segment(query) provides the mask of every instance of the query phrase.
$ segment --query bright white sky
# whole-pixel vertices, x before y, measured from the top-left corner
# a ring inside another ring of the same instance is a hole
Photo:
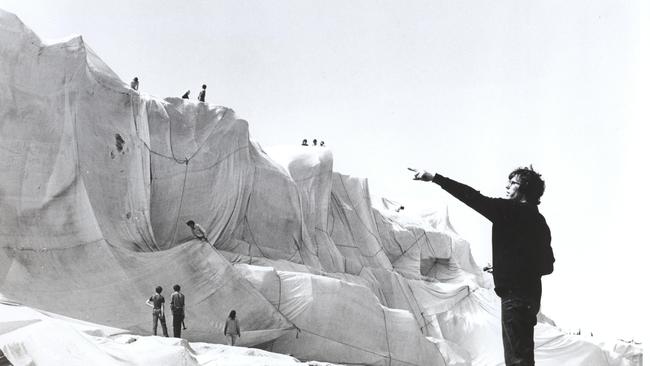
[[[161,97],[178,96],[190,88],[195,99],[201,84],[206,83],[208,102],[231,107],[250,123],[251,137],[267,147],[279,144],[299,144],[303,138],[324,140],[334,153],[336,171],[369,178],[371,192],[404,203],[408,210],[449,208],[451,219],[458,232],[472,243],[474,255],[480,265],[490,261],[490,224],[433,185],[411,181],[406,166],[421,167],[457,179],[493,196],[503,196],[508,173],[517,166],[533,164],[548,182],[540,209],[551,227],[557,260],[555,273],[544,279],[543,310],[563,328],[590,330],[604,336],[639,339],[648,323],[647,311],[648,217],[649,144],[649,10],[647,2],[594,0],[529,2],[518,0],[495,1],[308,1],[296,0],[258,1],[64,0],[52,1],[0,0],[0,7],[15,13],[44,40],[79,34],[125,82],[139,75],[141,92]]]

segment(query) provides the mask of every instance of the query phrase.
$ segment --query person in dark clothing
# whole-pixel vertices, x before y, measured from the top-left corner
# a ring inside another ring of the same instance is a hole
[[[184,295],[180,291],[181,287],[177,284],[173,286],[174,291],[171,296],[170,305],[173,317],[173,331],[174,337],[179,338],[181,337],[181,328],[184,321],[185,315],[185,305],[184,301],[185,299]]]
[[[187,90],[182,96],[182,99],[189,99],[190,91],[191,90]]]
[[[505,199],[487,197],[470,187],[443,176],[409,168],[416,173],[414,179],[438,184],[443,189],[485,217],[492,222],[492,243],[493,273],[496,293],[501,299],[502,331],[505,365],[534,365],[534,330],[540,305],[542,291],[541,276],[552,272],[554,259],[550,245],[551,233],[544,216],[539,213],[538,206],[545,189],[545,184],[540,175],[531,168],[516,168],[509,176]]]
[[[308,146],[308,142],[307,139],[303,139],[302,141],[302,145],[300,146]]]
[[[202,90],[199,92],[198,99],[201,102],[205,102],[205,97],[206,93],[207,85],[203,84],[202,86]]]
[[[318,141],[316,140],[318,139],[313,139],[312,144],[313,142],[313,146],[317,146]]]
[[[153,334],[157,336],[157,329],[158,321],[160,321],[164,336],[168,338],[168,333],[165,319],[164,308],[164,304],[165,300],[161,293],[162,293],[162,286],[157,286],[155,290],[156,293],[147,300],[146,303],[149,306],[153,308]]]
[[[130,85],[132,89],[137,91],[139,87],[139,82],[138,77],[134,77]]]
[[[207,237],[207,235],[205,231],[200,225],[196,223],[192,220],[186,221],[186,225],[190,227],[193,234],[197,239],[210,243]]]

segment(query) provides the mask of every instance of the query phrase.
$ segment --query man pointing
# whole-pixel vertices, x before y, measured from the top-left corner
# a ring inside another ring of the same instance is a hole
[[[502,309],[502,333],[505,361],[506,365],[534,365],[534,327],[537,321],[536,316],[539,311],[542,291],[541,276],[552,273],[554,258],[550,244],[551,236],[549,228],[544,217],[539,213],[538,206],[545,189],[545,184],[540,175],[531,168],[517,168],[508,175],[509,180],[506,186],[506,198],[492,198],[484,196],[473,188],[440,175],[408,168],[416,173],[414,180],[436,183],[443,189],[492,222],[492,254],[495,291],[501,299]]]

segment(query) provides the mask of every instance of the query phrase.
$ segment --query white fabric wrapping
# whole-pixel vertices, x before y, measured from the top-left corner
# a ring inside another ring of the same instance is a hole
[[[262,347],[308,360],[371,365],[497,365],[502,363],[498,300],[471,254],[470,245],[455,233],[445,214],[415,217],[397,213],[391,200],[373,200],[367,180],[334,172],[332,152],[322,147],[289,146],[265,150],[250,140],[247,122],[238,118],[232,109],[178,98],[157,99],[132,90],[78,37],[47,46],[15,16],[0,10],[0,291],[2,297],[26,305],[24,317],[9,306],[0,306],[0,348],[14,364],[114,364],[209,365],[230,356],[229,365],[244,361],[217,345],[141,336],[151,334],[151,309],[143,304],[158,284],[163,286],[168,305],[172,284],[181,284],[186,300],[186,341],[224,343],[223,324],[230,309],[236,309],[243,333],[238,345]],[[536,332],[537,355],[539,365],[633,365],[640,356],[639,348],[599,343],[566,335],[548,325],[539,325]],[[69,319],[34,317],[27,306],[98,324],[93,334],[75,327]],[[206,229],[209,242],[196,240],[185,222],[192,219]],[[292,357],[266,354],[267,364],[297,363]],[[135,342],[121,342],[120,332],[130,332]]]

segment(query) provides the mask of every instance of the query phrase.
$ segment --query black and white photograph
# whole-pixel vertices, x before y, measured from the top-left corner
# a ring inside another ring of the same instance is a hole
[[[643,345],[648,333],[647,277],[650,163],[650,2],[643,0],[514,1],[254,0],[112,0],[0,0],[0,366],[172,365],[303,366],[643,366]]]

